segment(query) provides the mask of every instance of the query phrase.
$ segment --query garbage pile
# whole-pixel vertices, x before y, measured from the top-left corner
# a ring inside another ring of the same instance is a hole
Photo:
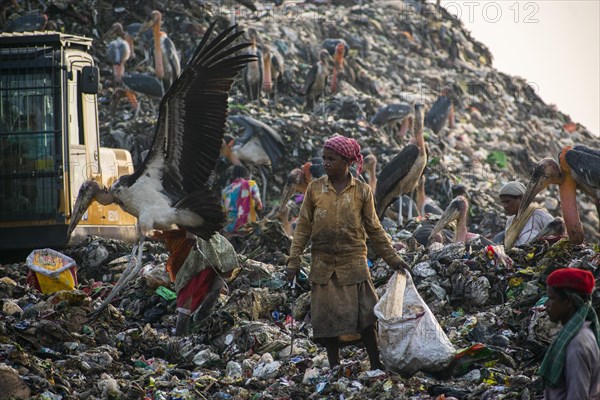
[[[503,74],[493,68],[493,57],[455,18],[433,4],[410,1],[340,1],[285,4],[259,3],[255,12],[236,3],[230,6],[195,1],[118,4],[106,1],[48,1],[42,10],[39,2],[25,0],[18,9],[8,4],[2,23],[3,30],[19,17],[43,11],[60,31],[96,38],[92,53],[101,70],[100,117],[102,144],[129,149],[137,165],[152,141],[158,100],[143,96],[137,114],[125,101],[115,105],[112,67],[106,61],[107,42],[101,38],[114,22],[142,22],[154,8],[163,12],[163,27],[180,51],[183,66],[211,20],[217,20],[221,29],[236,21],[242,29],[255,28],[264,42],[279,50],[286,64],[275,95],[250,102],[240,79],[230,97],[230,114],[251,116],[279,132],[287,154],[274,162],[265,183],[258,169],[253,170],[260,187],[266,188],[265,217],[230,239],[239,255],[240,267],[234,271],[211,316],[193,324],[193,334],[182,337],[173,336],[176,319],[173,285],[164,267],[168,256],[164,243],[146,240],[142,272],[95,321],[88,317],[125,270],[132,245],[93,236],[61,253],[76,263],[74,289],[46,292],[31,281],[35,275],[27,261],[0,265],[0,398],[67,399],[71,398],[226,399],[336,399],[535,398],[543,389],[535,373],[558,326],[550,322],[543,311],[545,277],[557,267],[572,266],[589,270],[600,279],[600,252],[597,210],[589,198],[581,194],[578,200],[587,242],[577,247],[565,239],[540,241],[504,252],[501,247],[454,244],[423,247],[409,240],[416,228],[436,216],[418,217],[401,226],[389,219],[384,221],[398,251],[409,264],[416,287],[457,351],[451,363],[441,371],[406,375],[370,370],[365,350],[353,342],[342,348],[343,367],[330,370],[323,348],[311,340],[309,283],[300,278],[298,293],[286,285],[285,268],[290,239],[280,220],[266,217],[277,211],[288,173],[319,154],[323,141],[336,132],[357,139],[365,151],[376,154],[379,168],[394,157],[409,140],[398,134],[401,121],[380,122],[373,117],[387,104],[422,102],[428,110],[441,95],[451,96],[456,117],[454,126],[430,124],[424,132],[430,160],[425,171],[425,191],[443,209],[452,199],[458,185],[468,194],[470,207],[468,230],[489,238],[505,228],[497,193],[502,183],[515,178],[527,182],[535,163],[545,157],[555,157],[563,146],[580,143],[599,149],[600,140],[553,106],[545,104],[524,79]],[[343,39],[349,47],[337,89],[316,102],[313,111],[304,108],[303,84],[326,39]],[[392,271],[374,255],[370,272],[380,296],[385,292]],[[560,214],[555,188],[546,190],[543,204],[553,216]],[[127,68],[140,71],[152,70],[141,51]],[[242,132],[230,123],[227,134],[239,138]],[[299,202],[289,201],[290,215],[298,214]],[[594,308],[600,312],[600,295],[593,297]],[[217,191],[229,169],[214,183]],[[311,267],[307,253],[303,267]]]

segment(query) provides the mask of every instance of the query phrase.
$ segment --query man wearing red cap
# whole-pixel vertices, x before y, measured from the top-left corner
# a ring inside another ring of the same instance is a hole
[[[600,327],[598,318],[591,304],[591,294],[594,290],[595,280],[591,272],[573,268],[564,268],[552,272],[547,279],[547,294],[548,298],[545,304],[549,319],[553,322],[559,322],[564,325],[547,351],[538,374],[543,378],[545,386],[545,400],[553,400],[600,399]]]
[[[349,166],[356,162],[359,174],[362,166],[362,157],[359,144],[353,139],[342,136],[334,136],[325,142],[323,152],[325,176],[312,181],[308,186],[299,216],[290,251],[287,274],[290,281],[294,279],[300,267],[301,259],[305,246],[311,239],[311,267],[309,277],[311,284],[311,314],[314,338],[319,340],[325,345],[331,369],[340,364],[339,354],[340,336],[360,334],[367,351],[372,369],[382,369],[376,336],[374,307],[378,299],[368,270],[366,240],[368,236],[378,254],[394,269],[403,270],[406,265],[394,249],[375,212],[373,193],[367,184],[356,179],[349,173]]]

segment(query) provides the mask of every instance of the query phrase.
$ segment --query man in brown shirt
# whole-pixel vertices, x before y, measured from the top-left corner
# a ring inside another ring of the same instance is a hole
[[[368,354],[372,369],[382,369],[376,337],[374,307],[378,299],[368,270],[366,240],[368,235],[376,251],[393,269],[404,270],[405,264],[393,248],[376,215],[372,191],[368,185],[355,179],[349,172],[349,166],[356,161],[360,172],[362,161],[359,145],[355,140],[341,136],[335,136],[325,141],[323,153],[325,176],[310,183],[306,192],[294,234],[288,265],[288,279],[292,281],[300,268],[300,258],[310,238],[312,245],[311,249],[312,263],[308,280],[312,281],[311,294],[311,311],[314,339],[320,339],[325,345],[331,368],[339,364],[339,336],[360,333]]]

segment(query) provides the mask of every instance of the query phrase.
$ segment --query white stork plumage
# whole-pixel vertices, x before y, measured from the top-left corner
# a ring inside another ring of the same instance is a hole
[[[142,251],[146,232],[153,229],[171,229],[175,226],[186,230],[206,240],[223,227],[224,217],[218,198],[210,194],[205,186],[220,153],[228,107],[227,98],[235,77],[245,64],[254,58],[249,55],[234,55],[249,44],[230,45],[244,32],[233,33],[235,26],[228,28],[209,43],[209,39],[214,27],[214,22],[208,29],[191,60],[177,80],[173,83],[161,101],[155,135],[149,153],[140,166],[133,174],[120,177],[109,189],[101,188],[97,182],[92,180],[85,182],[81,187],[73,210],[68,233],[71,233],[93,200],[103,204],[117,203],[124,210],[138,218],[137,230],[138,242],[134,247],[131,260],[138,248],[137,264],[134,269],[132,261],[116,286],[96,313],[100,312],[112,299],[123,285],[141,269]]]

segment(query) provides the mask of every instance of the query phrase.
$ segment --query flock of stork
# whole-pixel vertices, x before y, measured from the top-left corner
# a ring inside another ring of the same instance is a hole
[[[228,95],[237,74],[242,71],[249,101],[259,99],[262,92],[276,96],[276,83],[283,74],[283,60],[277,51],[262,42],[256,30],[248,29],[249,43],[234,44],[244,33],[231,26],[210,40],[215,24],[209,27],[193,56],[182,71],[175,47],[166,34],[160,30],[161,14],[154,10],[143,24],[132,24],[125,29],[117,22],[106,35],[118,35],[108,46],[115,79],[121,92],[131,98],[142,80],[153,81],[156,96],[162,96],[153,144],[142,163],[132,175],[120,177],[110,188],[103,188],[93,181],[87,182],[81,187],[73,212],[70,231],[74,228],[91,202],[95,199],[103,204],[117,203],[126,211],[138,218],[138,242],[133,251],[129,268],[98,312],[110,302],[120,287],[139,271],[145,234],[150,230],[180,228],[206,239],[222,227],[224,217],[218,198],[208,189],[218,160],[223,154],[233,163],[245,162],[244,152],[232,146],[233,139],[224,135],[228,109]],[[375,125],[396,121],[400,123],[401,135],[412,127],[412,141],[376,175],[376,159],[373,154],[366,157],[367,180],[374,190],[377,214],[382,219],[390,205],[405,194],[417,192],[417,213],[433,212],[443,214],[437,225],[426,232],[424,242],[430,242],[444,226],[454,219],[459,219],[454,240],[467,241],[475,237],[466,230],[467,203],[465,196],[456,198],[444,212],[429,205],[424,192],[424,172],[428,162],[423,132],[424,125],[438,133],[448,121],[453,122],[453,106],[449,93],[443,93],[425,115],[423,104],[408,105],[403,103],[383,107],[370,121]],[[550,184],[560,184],[561,206],[569,237],[576,244],[583,242],[583,232],[575,201],[575,187],[580,187],[593,198],[600,212],[600,151],[581,146],[562,150],[558,162],[545,158],[536,168],[521,206],[521,212],[534,200],[535,196]],[[317,63],[312,67],[304,88],[306,106],[310,111],[325,91],[335,91],[348,47],[342,39],[329,39],[324,42]],[[271,127],[248,116],[239,115],[228,118],[245,128],[245,135],[240,141],[260,149],[266,157],[279,153],[283,156],[283,142]],[[154,46],[154,75],[124,74],[124,65],[133,52],[133,39],[142,37],[151,27]],[[295,192],[303,192],[310,181],[323,173],[317,158],[290,173],[282,193],[280,215],[285,215],[284,226],[287,221],[287,202]],[[330,61],[334,68],[327,88]],[[402,218],[402,200],[397,215]],[[414,211],[409,205],[409,219]],[[263,184],[266,190],[266,178],[263,173]]]

